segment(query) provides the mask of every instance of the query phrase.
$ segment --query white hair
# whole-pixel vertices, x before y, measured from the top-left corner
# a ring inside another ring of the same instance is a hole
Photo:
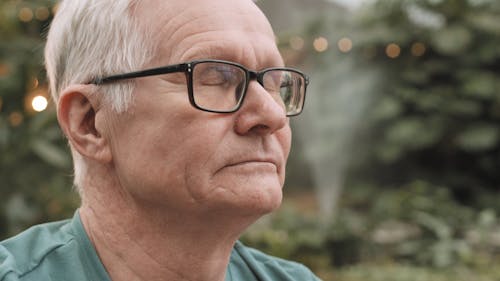
[[[53,100],[57,105],[61,92],[70,85],[87,83],[94,78],[114,74],[138,70],[148,62],[155,47],[153,41],[147,38],[146,32],[141,32],[137,20],[133,15],[133,9],[140,0],[65,0],[60,3],[48,34],[45,52],[45,61],[50,90]],[[115,112],[122,112],[126,110],[132,101],[133,81],[100,86],[99,92],[102,96],[103,103],[109,105]],[[72,149],[75,176],[74,183],[77,190],[81,193],[81,185],[86,174],[86,164],[83,158],[76,150]]]

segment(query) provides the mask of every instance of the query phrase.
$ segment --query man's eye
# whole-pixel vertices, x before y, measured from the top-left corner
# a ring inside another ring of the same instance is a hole
[[[227,71],[221,70],[211,70],[205,75],[204,84],[211,85],[220,85],[225,84],[231,82],[231,73]]]
[[[280,89],[290,87],[293,83],[285,73],[278,71],[274,71],[267,74],[264,81],[265,87],[268,91],[275,91],[279,93]]]
[[[204,71],[198,75],[199,80],[200,79],[199,83],[203,85],[210,86],[227,86],[235,84],[237,79],[236,75],[232,69],[225,67],[215,66],[204,69]]]

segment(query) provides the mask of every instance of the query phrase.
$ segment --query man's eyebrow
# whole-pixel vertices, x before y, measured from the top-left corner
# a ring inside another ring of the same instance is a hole
[[[207,44],[190,50],[188,54],[184,54],[180,57],[185,61],[189,61],[203,59],[217,59],[226,60],[230,58],[230,57],[235,55],[229,55],[234,52],[227,49],[227,47],[223,47],[218,45],[212,45],[214,44],[207,45],[211,42],[207,42]]]

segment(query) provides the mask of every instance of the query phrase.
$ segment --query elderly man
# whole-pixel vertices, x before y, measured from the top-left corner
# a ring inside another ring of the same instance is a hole
[[[259,217],[274,210],[280,205],[291,136],[288,117],[301,113],[308,79],[299,71],[285,67],[275,43],[275,36],[266,18],[251,0],[77,0],[65,0],[60,6],[51,27],[46,48],[46,66],[59,123],[71,146],[75,168],[75,184],[81,196],[82,205],[71,220],[36,226],[0,244],[0,281],[27,280],[94,280],[204,280],[211,281],[234,280],[319,280],[303,265],[269,256],[241,244],[238,239],[242,232]]]

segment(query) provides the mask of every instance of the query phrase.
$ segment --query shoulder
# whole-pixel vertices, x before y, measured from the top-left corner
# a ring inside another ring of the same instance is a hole
[[[261,278],[258,280],[289,281],[319,281],[320,279],[313,274],[309,268],[299,263],[271,256],[253,248],[245,246],[240,242],[238,241],[235,245],[234,249],[246,264],[252,270],[254,274]]]
[[[30,280],[31,273],[37,271],[41,263],[60,248],[70,244],[73,238],[68,226],[68,220],[44,224],[35,226],[9,239],[0,242],[0,281],[23,280]]]

